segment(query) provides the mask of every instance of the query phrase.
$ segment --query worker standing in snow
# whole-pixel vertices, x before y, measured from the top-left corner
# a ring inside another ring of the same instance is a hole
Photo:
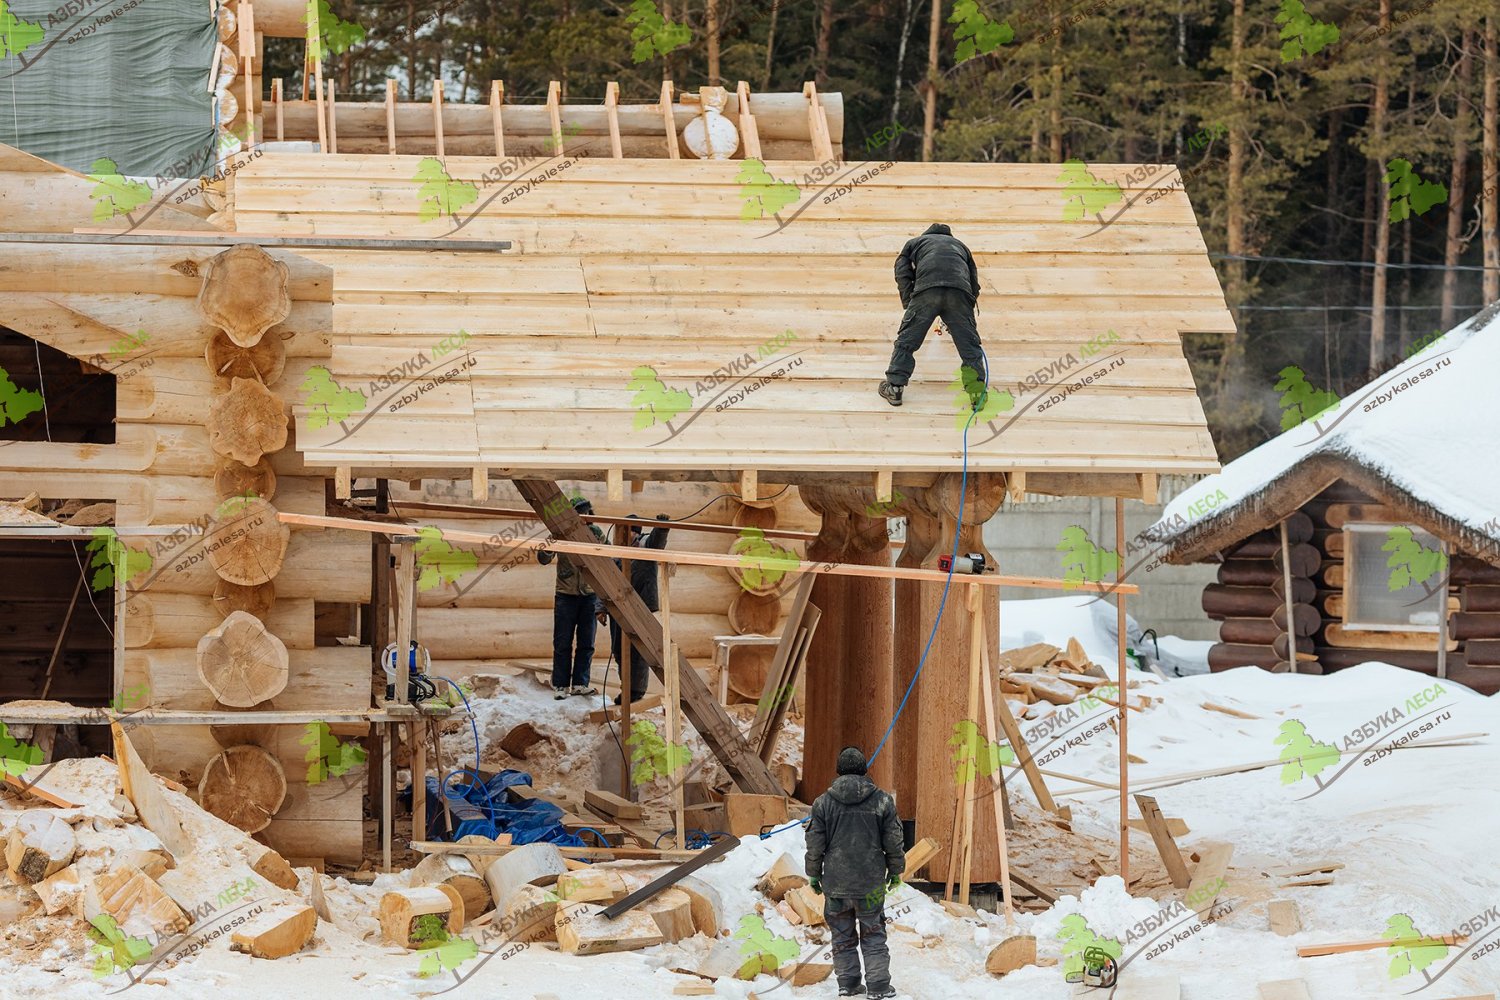
[[[889,954],[884,923],[884,898],[899,884],[904,868],[903,837],[892,795],[880,789],[866,776],[867,762],[859,747],[845,747],[837,759],[838,777],[812,805],[806,836],[805,868],[813,891],[824,895],[824,914],[832,936],[832,956],[840,996],[866,995],[877,1000],[896,996],[890,984]],[[861,984],[861,953],[863,957],[865,983]]]
[[[547,549],[539,549],[536,556],[543,566],[557,559],[554,611],[552,686],[555,700],[563,700],[569,695],[592,695],[598,692],[590,686],[591,662],[594,650],[599,600],[568,555],[558,555]],[[593,507],[585,497],[573,498],[572,505],[579,515],[593,515]],[[597,526],[589,523],[589,528],[599,542],[607,544],[608,540]]]
[[[952,234],[949,226],[934,222],[923,234],[907,241],[895,263],[895,279],[904,312],[885,379],[877,390],[893,407],[902,405],[903,391],[915,368],[915,352],[921,347],[934,320],[940,317],[952,336],[964,369],[963,382],[975,410],[982,406],[987,372],[975,318],[980,286],[975,263],[969,249]]]
[[[656,615],[660,610],[658,584],[660,563],[644,560],[632,560],[629,579],[633,590],[651,612]],[[632,702],[643,699],[647,690],[649,670],[639,646],[632,642],[631,675],[629,684]],[[648,533],[638,526],[630,526],[629,546],[648,549],[664,549],[671,529],[663,524],[655,527]],[[616,663],[622,665],[622,628],[612,617],[610,623],[611,651]],[[656,521],[669,522],[667,514],[657,514]],[[621,698],[617,695],[613,702],[618,705]],[[630,519],[636,519],[638,515],[630,514]]]

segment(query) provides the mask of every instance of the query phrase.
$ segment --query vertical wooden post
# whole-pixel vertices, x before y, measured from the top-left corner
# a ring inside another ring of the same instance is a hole
[[[736,93],[738,105],[738,116],[742,145],[743,158],[762,158],[762,152],[756,122],[750,111],[749,84],[745,81],[740,81],[737,86]]]
[[[1447,646],[1449,639],[1449,613],[1448,602],[1449,560],[1452,558],[1447,541],[1439,538],[1439,552],[1443,554],[1445,568],[1441,577],[1442,583],[1440,590],[1440,606],[1438,616],[1438,645],[1436,667],[1436,676],[1441,679],[1446,679],[1447,653]],[[1293,668],[1295,671],[1295,649],[1293,649]],[[1289,627],[1291,622],[1289,609]]]
[[[555,156],[563,156],[564,150],[560,112],[560,83],[554,80],[549,82],[546,107],[548,112],[551,135],[551,153]]]
[[[414,585],[414,546],[408,538],[397,538],[397,563],[395,571],[395,583],[397,594],[396,609],[396,660],[395,701],[399,704],[407,704],[409,699],[410,647],[412,632]]]
[[[284,87],[282,78],[278,78],[273,81],[272,96],[275,107],[275,135],[278,142],[284,141],[284,119],[283,115]]]
[[[620,137],[618,115],[618,101],[619,87],[617,82],[611,81],[607,83],[604,105],[606,112],[612,158],[617,159],[623,158],[622,146]]]
[[[502,106],[504,98],[504,86],[503,81],[492,81],[490,97],[490,103],[497,159],[505,157],[505,148],[502,113]]]
[[[258,77],[255,72],[255,63],[257,56],[253,5],[247,0],[238,5],[237,29],[240,34],[241,62],[245,96],[244,111],[245,125],[243,149],[250,151],[256,143],[255,112],[255,99],[259,97]]]
[[[1001,873],[1000,883],[1006,918],[1007,929],[1012,932],[1015,927],[1008,861],[1008,847],[1006,835],[1005,796],[1003,780],[1004,772],[997,766],[995,777],[996,790],[992,797],[995,812]],[[995,686],[992,680],[988,641],[986,636],[981,643],[981,663],[986,739],[991,746],[997,743],[996,727]],[[985,621],[981,614],[978,618],[978,626],[982,633]]]
[[[382,810],[381,837],[383,864],[383,872],[391,872],[394,804],[393,787],[394,783],[392,742],[392,734],[393,724],[384,721],[378,724],[381,739],[382,761]]]
[[[676,565],[668,563],[659,563],[660,600],[662,631],[662,648],[666,663],[665,679],[666,683],[665,707],[667,730],[665,740],[669,747],[676,746],[680,741],[680,665],[676,649],[671,640],[670,579]],[[685,850],[684,791],[682,781],[672,779],[673,789],[673,813],[677,850]]]
[[[331,79],[327,82],[327,101],[329,121],[328,131],[329,141],[328,152],[334,154],[338,153],[337,138],[337,115],[335,93],[335,81]]]
[[[113,645],[112,700],[121,697],[124,688],[125,638],[129,596],[125,573],[127,557],[125,546],[121,543],[116,549],[113,573],[115,583],[114,598],[114,613],[111,621]]]
[[[1125,594],[1117,588],[1117,647],[1118,697],[1120,701],[1119,720],[1119,764],[1120,796],[1119,819],[1120,849],[1120,875],[1128,890],[1129,881],[1128,860],[1129,841],[1128,804],[1128,762],[1127,728],[1128,724],[1127,629]],[[1125,571],[1125,535],[1123,499],[1115,497],[1115,533],[1117,564],[1116,583],[1123,583]]]
[[[412,746],[412,776],[413,788],[412,811],[412,840],[425,840],[427,831],[426,826],[426,790],[425,779],[427,771],[426,760],[426,718],[420,716],[408,722],[408,731]]]
[[[1289,672],[1298,673],[1297,641],[1293,611],[1294,607],[1289,538],[1285,517],[1279,524],[1280,543],[1283,563],[1284,603],[1286,618],[1286,632],[1288,640],[1288,652]],[[1124,701],[1124,691],[1121,695],[1122,705]]]
[[[967,589],[967,605],[971,619],[970,630],[968,707],[965,719],[967,726],[977,727],[981,681],[981,664],[984,639],[983,609],[980,598],[980,586],[971,583]],[[959,886],[959,901],[967,905],[969,901],[971,866],[973,851],[974,780],[978,766],[969,769],[962,791],[964,816],[962,837],[963,849],[962,868]]]
[[[621,682],[620,705],[621,744],[623,765],[621,784],[623,797],[632,802],[635,798],[635,788],[631,778],[631,766],[629,750],[627,744],[631,731],[632,680],[632,646],[631,637],[621,631],[619,668]],[[630,545],[630,528],[626,525],[616,525],[614,544],[619,545]],[[627,559],[621,559],[621,571],[628,582],[631,578],[633,564]]]
[[[393,155],[397,154],[396,119],[397,85],[394,80],[386,80],[386,88],[385,107],[387,131],[388,154]]]
[[[672,160],[680,160],[680,153],[673,109],[673,82],[668,80],[663,82],[660,94],[659,105],[662,117],[668,158]]]
[[[433,83],[432,104],[436,154],[439,158],[445,155],[445,146],[442,113],[443,109],[443,91],[441,79],[434,79]]]

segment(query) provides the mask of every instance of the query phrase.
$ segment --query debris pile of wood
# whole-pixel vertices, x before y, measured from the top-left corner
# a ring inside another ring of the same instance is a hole
[[[116,763],[106,758],[68,759],[8,776],[0,806],[0,897],[25,920],[61,919],[46,932],[60,939],[85,938],[110,953],[109,975],[150,961],[169,961],[223,936],[233,949],[271,960],[298,952],[312,942],[318,921],[314,910],[295,896],[300,877],[279,854],[199,808],[172,781],[151,774],[118,724],[114,728]],[[97,954],[83,959],[96,969]]]
[[[998,658],[1001,691],[1015,717],[1032,717],[1037,713],[1028,707],[1039,702],[1065,706],[1087,696],[1118,707],[1110,673],[1103,667],[1091,661],[1076,638],[1070,638],[1065,649],[1046,643],[1037,643],[1001,652]],[[1145,696],[1138,696],[1129,703],[1131,709],[1138,711],[1150,705],[1155,699]]]

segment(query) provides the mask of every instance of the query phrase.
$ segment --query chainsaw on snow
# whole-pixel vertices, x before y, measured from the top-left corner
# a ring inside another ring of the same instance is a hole
[[[1117,981],[1118,967],[1113,957],[1100,947],[1090,946],[1084,949],[1082,970],[1068,973],[1065,978],[1068,983],[1079,983],[1092,987],[1113,987]]]

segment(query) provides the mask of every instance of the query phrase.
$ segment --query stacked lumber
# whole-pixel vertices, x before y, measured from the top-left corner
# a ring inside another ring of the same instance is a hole
[[[1289,670],[1294,659],[1300,672],[1319,672],[1313,637],[1321,621],[1315,602],[1318,590],[1314,580],[1325,557],[1312,542],[1315,522],[1306,513],[1294,512],[1285,520],[1287,545],[1284,550],[1279,529],[1272,529],[1256,533],[1225,553],[1217,573],[1217,582],[1204,587],[1201,604],[1209,617],[1220,621],[1220,641],[1209,649],[1209,667],[1216,671],[1251,665],[1274,671]]]

